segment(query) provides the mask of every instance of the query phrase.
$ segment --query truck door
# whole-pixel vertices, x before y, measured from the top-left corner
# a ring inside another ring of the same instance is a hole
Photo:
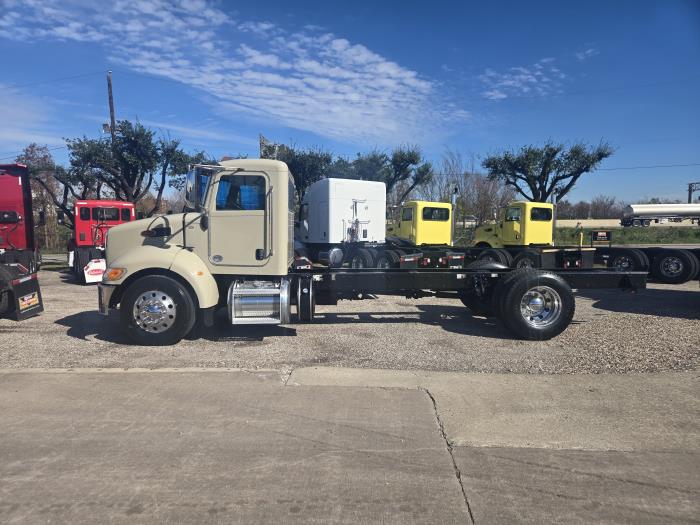
[[[506,210],[502,230],[503,245],[516,245],[521,244],[522,214],[522,210],[520,206],[509,206]]]
[[[415,215],[413,207],[408,206],[403,208],[401,212],[401,216],[399,232],[399,237],[415,244]]]
[[[269,262],[267,255],[272,245],[269,194],[270,182],[268,176],[262,172],[249,173],[238,172],[234,174],[222,175],[211,191],[212,195],[209,205],[208,229],[208,260],[211,265],[216,266],[263,267]]]

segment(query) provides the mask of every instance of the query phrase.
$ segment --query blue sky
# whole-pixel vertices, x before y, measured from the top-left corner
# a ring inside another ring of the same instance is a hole
[[[421,145],[426,156],[437,164],[446,148],[479,158],[502,149],[546,141],[609,141],[618,149],[602,168],[700,163],[700,4],[697,0],[657,2],[630,1],[546,2],[319,2],[208,2],[203,0],[86,2],[76,1],[0,0],[0,157],[10,156],[30,142],[49,145],[58,161],[67,161],[62,137],[98,136],[107,116],[105,71],[113,69],[117,118],[137,119],[162,133],[181,139],[186,150],[204,149],[215,156],[241,153],[256,156],[258,132],[275,141],[323,148],[344,155],[407,143]],[[585,177],[571,196],[574,201],[605,193],[629,201],[654,196],[685,199],[686,182],[700,181],[700,166],[670,168],[605,170]]]

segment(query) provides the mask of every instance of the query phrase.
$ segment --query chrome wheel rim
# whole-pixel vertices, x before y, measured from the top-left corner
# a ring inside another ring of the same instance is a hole
[[[673,256],[663,258],[660,267],[663,274],[668,277],[675,277],[680,274],[683,270],[683,263],[680,258]]]
[[[140,328],[148,332],[155,333],[160,333],[165,331],[173,325],[176,319],[176,305],[172,298],[167,293],[157,290],[150,290],[140,294],[135,303],[133,309],[133,319]]]
[[[528,258],[524,258],[517,262],[516,268],[534,268],[535,266],[534,262],[530,259]]]
[[[535,328],[542,328],[552,324],[560,317],[562,310],[562,301],[560,296],[557,291],[550,287],[546,286],[537,286],[529,289],[523,296],[520,303],[520,312],[524,320],[531,326]]]
[[[364,268],[365,268],[365,266],[364,261],[362,257],[358,255],[355,255],[351,260],[351,268],[357,269]]]
[[[613,261],[612,266],[617,269],[624,270],[630,270],[633,266],[633,262],[630,256],[617,256]]]

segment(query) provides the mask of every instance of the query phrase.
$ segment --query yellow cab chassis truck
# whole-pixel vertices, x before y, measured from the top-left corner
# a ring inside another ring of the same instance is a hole
[[[310,265],[308,259],[296,258],[293,251],[294,183],[286,164],[278,161],[242,159],[222,162],[218,165],[193,167],[186,180],[186,210],[182,213],[140,220],[113,227],[107,234],[106,253],[107,269],[98,288],[100,313],[105,314],[118,307],[121,327],[129,338],[140,345],[167,345],[212,327],[216,309],[226,309],[230,325],[308,323],[314,320],[316,304],[337,304],[338,299],[357,299],[372,294],[389,294],[413,298],[429,296],[458,298],[475,311],[488,312],[501,318],[509,330],[523,339],[542,340],[556,336],[568,326],[574,314],[575,302],[571,288],[608,287],[630,288],[645,287],[646,273],[602,270],[556,272],[531,269],[512,270],[492,261],[481,261],[465,268],[369,269],[333,268],[334,260],[326,266]]]

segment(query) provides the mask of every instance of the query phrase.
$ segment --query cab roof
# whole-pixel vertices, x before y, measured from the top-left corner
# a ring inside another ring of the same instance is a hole
[[[268,159],[233,159],[219,162],[219,165],[227,169],[241,168],[245,170],[276,171],[285,171],[289,169],[283,161]]]

